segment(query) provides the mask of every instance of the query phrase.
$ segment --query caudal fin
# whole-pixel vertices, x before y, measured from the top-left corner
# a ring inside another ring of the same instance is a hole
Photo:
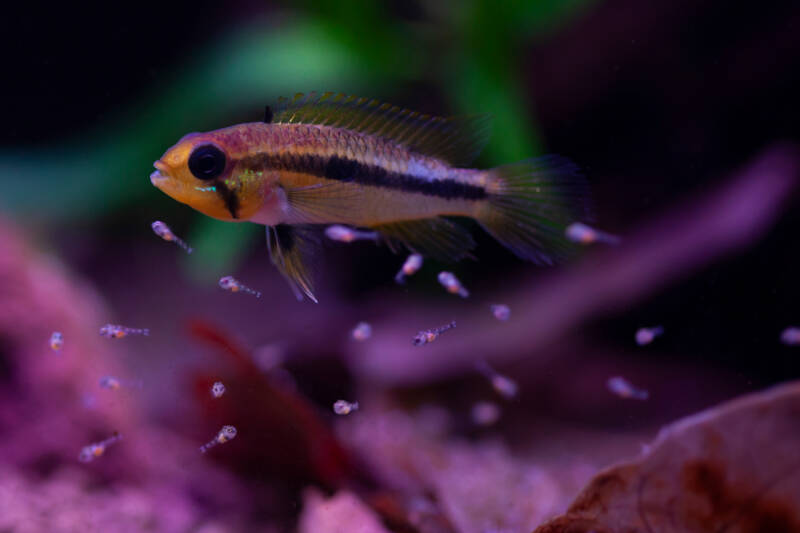
[[[475,217],[488,233],[521,258],[542,264],[551,264],[568,256],[575,250],[575,245],[566,239],[564,231],[567,225],[576,221],[590,221],[591,215],[588,184],[576,165],[564,158],[550,155],[496,168],[491,171],[490,195]]]

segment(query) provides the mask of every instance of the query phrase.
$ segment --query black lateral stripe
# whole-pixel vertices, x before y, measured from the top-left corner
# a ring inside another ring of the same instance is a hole
[[[239,202],[236,193],[229,188],[224,182],[220,181],[215,184],[215,189],[217,193],[222,199],[231,215],[233,219],[238,219]]]
[[[300,172],[332,180],[386,188],[448,199],[458,199],[477,200],[484,199],[489,195],[484,187],[465,183],[450,178],[434,180],[430,180],[407,174],[389,171],[380,166],[365,164],[355,160],[333,156],[329,157],[308,155],[277,155],[264,154],[250,157],[242,161],[245,166],[251,168],[255,167]]]

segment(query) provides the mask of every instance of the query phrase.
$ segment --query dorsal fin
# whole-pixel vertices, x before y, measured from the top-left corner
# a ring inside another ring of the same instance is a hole
[[[271,123],[295,123],[323,125],[348,129],[394,141],[415,152],[442,160],[456,166],[466,166],[482,151],[490,135],[491,115],[485,114],[446,118],[436,117],[404,109],[374,100],[338,93],[327,92],[320,94],[313,92],[308,94],[298,93],[292,99],[281,98],[273,110]]]

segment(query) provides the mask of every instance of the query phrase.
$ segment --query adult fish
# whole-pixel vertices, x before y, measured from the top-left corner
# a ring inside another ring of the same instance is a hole
[[[314,301],[312,267],[320,236],[314,225],[336,223],[368,228],[378,232],[394,251],[403,247],[420,254],[442,260],[457,260],[467,256],[476,245],[470,233],[448,217],[470,217],[520,258],[546,264],[567,254],[572,246],[564,237],[565,225],[588,217],[588,186],[575,165],[559,156],[547,156],[486,170],[465,168],[483,148],[489,136],[490,115],[445,118],[433,117],[364,98],[335,93],[309,94],[281,100],[274,109],[267,108],[264,122],[241,124],[205,133],[192,133],[183,137],[156,162],[150,182],[172,198],[216,219],[235,222],[247,221],[267,225],[267,239],[272,261],[289,281],[299,298],[300,290]]]

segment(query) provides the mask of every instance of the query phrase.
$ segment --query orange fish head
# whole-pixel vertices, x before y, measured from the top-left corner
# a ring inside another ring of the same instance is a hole
[[[156,170],[150,176],[151,183],[170,197],[216,219],[227,221],[245,221],[261,207],[264,197],[264,187],[263,172],[245,167],[229,137],[223,130],[208,133],[193,133],[185,136],[165,152],[163,156],[154,163]]]

